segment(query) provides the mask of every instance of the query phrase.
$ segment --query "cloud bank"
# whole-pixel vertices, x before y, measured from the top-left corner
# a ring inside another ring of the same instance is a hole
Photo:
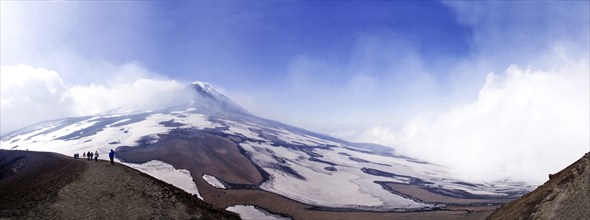
[[[36,68],[25,65],[9,66],[2,66],[0,71],[1,83],[0,99],[1,123],[0,133],[5,133],[40,121],[67,117],[91,115],[111,111],[122,112],[152,110],[179,104],[190,97],[187,83],[164,79],[146,70],[136,63],[121,65],[115,73],[104,73],[104,77],[108,78],[108,83],[98,84],[77,84],[69,86],[56,71],[40,68]]]
[[[447,110],[423,113],[408,121],[402,128],[397,130],[384,126],[376,126],[366,131],[358,137],[358,141],[376,142],[390,146],[395,146],[399,152],[450,167],[454,175],[467,180],[482,180],[489,181],[507,179],[537,183],[541,183],[547,179],[547,174],[556,172],[573,162],[589,150],[590,118],[590,80],[587,60],[563,60],[563,65],[557,68],[546,70],[540,70],[533,67],[522,68],[512,64],[503,74],[488,73],[485,83],[480,90],[476,102],[456,105]]]
[[[399,118],[399,115],[385,116],[383,121],[363,130],[345,133],[339,136],[358,141],[377,143],[393,147],[401,153],[450,167],[453,175],[463,179],[477,181],[513,180],[539,184],[547,180],[547,174],[559,171],[589,151],[590,141],[590,61],[589,57],[590,37],[588,3],[577,2],[570,4],[555,2],[540,3],[534,2],[480,2],[476,3],[451,1],[444,3],[455,12],[457,21],[471,28],[470,50],[466,57],[456,60],[450,60],[446,76],[436,78],[429,82],[414,81],[419,87],[426,88],[433,82],[440,87],[425,97],[414,96],[422,103],[436,102],[447,103],[408,111],[403,108],[393,114],[411,111],[414,115],[409,117],[399,126],[387,122],[388,118]],[[445,68],[433,68],[430,72],[439,72]]]

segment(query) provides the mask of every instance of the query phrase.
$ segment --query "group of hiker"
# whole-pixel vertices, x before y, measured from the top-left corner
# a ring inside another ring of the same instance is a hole
[[[98,151],[93,152],[89,151],[89,152],[82,153],[82,156],[84,159],[91,160],[94,158],[95,161],[98,161],[99,154]],[[114,164],[114,156],[115,154],[113,150],[111,149],[109,153],[109,156],[111,164]],[[80,154],[75,152],[74,157],[76,159],[80,158]]]
[[[97,160],[99,156],[99,155],[98,151],[95,151],[95,153],[88,151],[90,152],[82,153],[83,158],[88,160],[92,160],[94,158],[95,161],[97,161]],[[74,153],[74,158],[79,158],[79,154],[77,152],[75,155]]]

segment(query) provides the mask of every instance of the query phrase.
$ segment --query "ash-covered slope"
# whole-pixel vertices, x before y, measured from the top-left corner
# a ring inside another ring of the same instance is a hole
[[[488,219],[590,219],[590,153],[586,153],[583,157],[571,165],[556,174],[550,175],[550,179],[545,183],[533,191],[516,200],[504,205],[489,216]]]
[[[470,183],[455,179],[450,175],[445,167],[396,154],[393,149],[377,145],[351,143],[252,115],[206,83],[196,82],[191,85],[196,96],[185,104],[155,111],[120,114],[107,114],[47,121],[21,129],[2,137],[0,147],[4,149],[14,149],[58,152],[66,155],[97,150],[103,156],[111,149],[115,149],[120,160],[134,167],[152,169],[154,163],[173,168],[156,172],[180,172],[174,169],[181,169],[190,172],[194,185],[187,188],[197,188],[204,199],[221,208],[237,205],[250,204],[276,212],[303,218],[314,218],[305,214],[311,209],[334,211],[352,210],[373,211],[411,211],[438,210],[459,205],[473,204],[484,205],[503,203],[522,194],[530,188],[522,183],[503,182],[483,183]],[[177,184],[173,179],[170,183]]]
[[[0,218],[53,219],[239,219],[236,214],[223,210],[214,208],[180,189],[137,171],[118,164],[112,165],[108,162],[100,160],[96,162],[92,160],[75,159],[48,152],[14,151],[0,150]]]

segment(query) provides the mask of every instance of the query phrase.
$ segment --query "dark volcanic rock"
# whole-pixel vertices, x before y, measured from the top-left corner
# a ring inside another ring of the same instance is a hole
[[[301,180],[306,180],[306,178],[305,177],[301,175],[296,171],[292,168],[291,167],[279,164],[273,164],[268,167],[275,169],[282,171],[282,172],[297,178]]]
[[[337,166],[338,164],[332,162],[319,159],[315,157],[310,157],[309,160],[312,161],[326,164],[332,166]]]
[[[324,167],[325,170],[332,171],[337,171],[337,168],[333,167]]]

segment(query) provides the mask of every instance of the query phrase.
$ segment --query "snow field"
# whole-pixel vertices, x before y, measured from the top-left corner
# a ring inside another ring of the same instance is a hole
[[[159,138],[158,134],[165,134],[174,128],[165,126],[158,123],[166,121],[173,120],[180,123],[188,124],[182,127],[189,127],[198,129],[213,128],[220,126],[209,121],[207,116],[200,114],[190,114],[185,117],[180,117],[170,114],[157,113],[149,116],[144,120],[137,122],[121,126],[116,126],[132,119],[126,118],[119,120],[104,127],[94,135],[77,139],[65,140],[55,139],[57,138],[72,134],[83,134],[83,130],[92,127],[102,118],[98,116],[92,118],[79,121],[55,131],[45,134],[39,134],[59,125],[63,122],[57,122],[29,133],[8,138],[4,138],[0,143],[1,148],[11,148],[18,145],[17,149],[25,150],[26,149],[40,151],[51,151],[69,155],[76,153],[91,151],[93,152],[97,150],[102,154],[106,153],[119,146],[128,146],[133,147],[139,144],[136,142],[147,136],[151,137],[153,143]],[[27,140],[27,138],[36,135],[35,138]]]
[[[339,144],[334,142],[328,141],[313,137],[303,134],[297,134],[284,129],[280,129],[278,130],[274,130],[274,132],[279,139],[286,142],[290,144],[297,144],[301,145],[301,144],[309,146],[318,146],[323,144],[330,145],[341,145]]]
[[[225,120],[223,121],[229,125],[229,126],[228,130],[224,131],[224,133],[238,135],[243,135],[248,138],[250,138],[256,140],[262,140],[257,133],[251,131],[250,129],[257,129],[257,127],[247,125],[234,122],[234,121]]]
[[[260,186],[265,190],[279,194],[298,201],[309,204],[331,207],[350,208],[361,208],[379,210],[386,210],[396,208],[421,208],[429,206],[409,199],[404,198],[386,191],[380,186],[372,182],[376,179],[361,172],[359,168],[338,166],[336,172],[328,171],[323,168],[330,165],[307,160],[307,156],[305,153],[282,147],[273,147],[268,144],[264,144],[248,142],[241,145],[245,150],[251,152],[256,163],[260,164],[264,170],[271,174],[271,179]],[[264,166],[276,162],[272,155],[273,153],[282,157],[287,160],[286,164],[298,173],[306,178],[306,180],[302,180],[295,177],[282,171]],[[262,148],[270,149],[272,151],[263,151]]]

